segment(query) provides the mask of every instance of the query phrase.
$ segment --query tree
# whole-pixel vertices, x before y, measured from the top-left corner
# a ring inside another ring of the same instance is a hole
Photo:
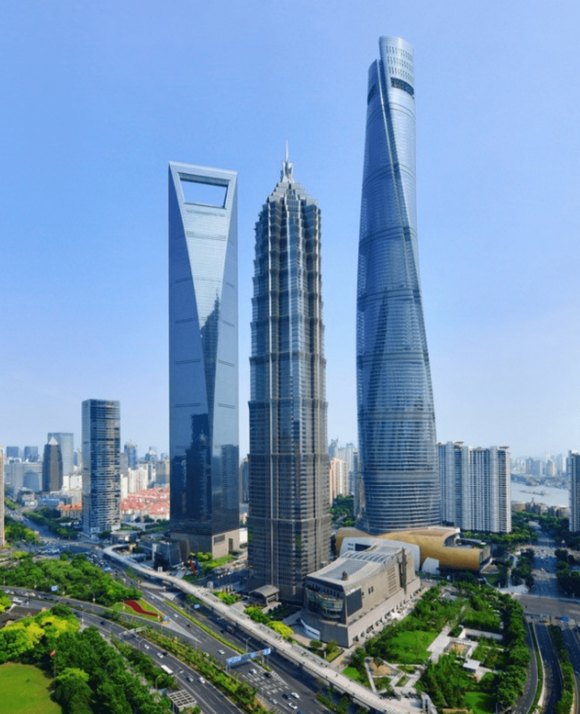
[[[92,714],[92,709],[91,705],[92,693],[90,686],[88,685],[89,675],[81,669],[71,667],[64,669],[60,675],[55,679],[54,688],[54,698],[62,707],[66,714]]]

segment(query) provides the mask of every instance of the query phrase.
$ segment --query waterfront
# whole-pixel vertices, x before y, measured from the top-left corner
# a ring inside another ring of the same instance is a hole
[[[530,485],[512,480],[511,485],[511,502],[529,502],[542,503],[548,506],[560,506],[569,507],[569,493],[568,489],[556,488],[543,485]]]

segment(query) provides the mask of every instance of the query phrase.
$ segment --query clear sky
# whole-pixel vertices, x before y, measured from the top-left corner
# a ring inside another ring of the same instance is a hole
[[[254,221],[278,178],[286,138],[297,178],[319,202],[323,217],[323,285],[325,305],[329,437],[356,442],[355,345],[356,267],[368,66],[378,55],[378,35],[401,35],[415,46],[419,246],[424,306],[433,377],[438,438],[480,445],[511,444],[514,455],[580,448],[580,208],[580,4],[575,0],[544,1],[318,0],[231,0],[227,2],[123,0],[74,1],[6,0],[0,4],[0,164],[2,190],[0,196],[0,444],[43,444],[48,431],[73,431],[79,445],[81,401],[89,397],[121,400],[122,440],[135,439],[142,454],[149,445],[168,446],[167,267],[167,163],[170,159],[239,171],[241,454],[247,449],[247,414]]]

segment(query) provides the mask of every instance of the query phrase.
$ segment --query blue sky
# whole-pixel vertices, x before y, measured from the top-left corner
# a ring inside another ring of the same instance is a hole
[[[253,227],[261,205],[277,180],[287,138],[297,178],[319,202],[323,215],[323,268],[330,437],[356,441],[355,352],[356,266],[368,66],[378,55],[378,35],[402,35],[415,46],[419,244],[424,305],[433,376],[438,438],[463,440],[473,445],[510,444],[514,454],[538,454],[580,447],[580,283],[578,279],[580,222],[580,50],[577,39],[580,5],[575,1],[494,0],[484,3],[400,0],[236,1],[216,3],[176,0],[170,3],[102,0],[94,3],[5,0],[0,7],[0,157],[0,239],[2,262],[0,289],[0,444],[43,444],[48,431],[73,431],[80,443],[80,402],[89,397],[121,400],[122,439],[167,449],[167,163],[170,159],[239,171],[241,449],[246,449]]]

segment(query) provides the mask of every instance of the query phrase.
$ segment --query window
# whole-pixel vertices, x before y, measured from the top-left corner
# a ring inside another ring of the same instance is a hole
[[[391,77],[391,86],[397,88],[401,89],[406,92],[412,96],[414,96],[414,89],[411,85],[404,81],[395,77]]]

